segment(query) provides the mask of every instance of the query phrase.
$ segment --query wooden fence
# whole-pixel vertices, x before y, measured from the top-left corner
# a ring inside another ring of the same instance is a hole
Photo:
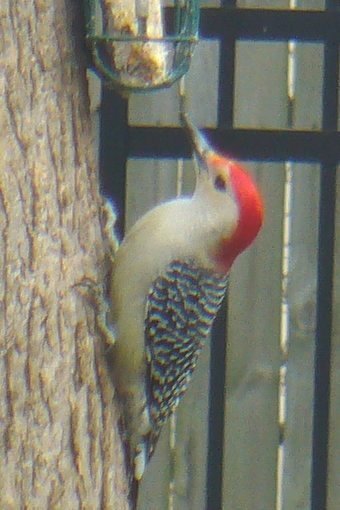
[[[310,510],[311,506],[314,374],[318,264],[318,232],[321,165],[317,162],[255,162],[247,161],[247,165],[255,175],[263,193],[266,206],[265,226],[255,245],[236,262],[232,272],[228,303],[226,381],[224,419],[224,439],[220,446],[222,463],[214,468],[222,483],[222,509],[230,510]],[[322,128],[324,48],[322,42],[263,41],[237,40],[235,50],[233,128],[318,130]],[[209,411],[210,348],[206,346],[190,388],[175,417],[163,431],[159,444],[141,485],[139,510],[219,510],[214,499],[214,480],[207,478],[209,420],[214,418]],[[126,229],[130,227],[138,217],[154,205],[178,194],[191,193],[194,183],[193,169],[190,160],[129,158],[127,166],[126,183]],[[328,490],[327,510],[337,510],[340,506],[340,256],[340,183],[338,177],[333,312],[332,361],[330,407]],[[191,116],[200,127],[216,127],[219,116],[219,64],[223,58],[220,41],[202,39],[196,49],[190,71],[185,81]],[[129,101],[128,121],[130,126],[178,126],[178,92],[176,84],[170,89],[147,95],[132,95]],[[324,10],[325,0],[239,0],[238,7]],[[202,6],[217,5],[210,1]]]

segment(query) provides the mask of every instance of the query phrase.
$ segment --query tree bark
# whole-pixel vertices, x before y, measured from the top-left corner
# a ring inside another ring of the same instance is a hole
[[[83,21],[77,0],[1,0],[0,7],[0,305],[0,509],[129,509],[123,448],[117,425],[118,416],[113,389],[105,361],[103,336],[97,327],[98,307],[103,304],[98,297],[91,302],[84,293],[84,282],[93,282],[95,288],[100,289],[107,270],[104,230],[100,220],[101,199],[98,189],[98,175],[94,157],[84,63],[81,57],[81,37],[76,32]]]

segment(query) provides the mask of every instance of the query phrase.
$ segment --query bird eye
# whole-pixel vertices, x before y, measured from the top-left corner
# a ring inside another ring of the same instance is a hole
[[[226,183],[224,179],[221,175],[220,175],[216,177],[214,183],[215,188],[220,191],[225,191],[226,189]]]

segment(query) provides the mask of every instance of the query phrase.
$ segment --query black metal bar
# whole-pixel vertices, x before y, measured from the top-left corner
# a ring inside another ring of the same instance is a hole
[[[340,133],[335,131],[304,131],[282,130],[240,129],[206,129],[205,131],[212,145],[229,154],[240,159],[282,161],[319,161],[326,157],[336,161],[340,161]],[[167,158],[190,157],[191,153],[189,144],[180,128],[131,127],[129,131],[130,147],[129,155],[135,157],[152,157]]]
[[[311,510],[326,510],[327,506],[328,457],[329,417],[330,393],[331,332],[332,322],[333,258],[334,254],[335,214],[335,201],[336,179],[335,164],[322,165],[320,185],[319,232],[318,275],[317,308],[317,318],[315,358],[313,429],[312,473],[311,496]]]
[[[206,38],[218,38],[227,33],[237,39],[266,40],[285,40],[294,39],[304,41],[340,41],[340,12],[335,10],[331,11],[313,11],[258,9],[239,9],[227,8],[201,8],[200,36]]]
[[[225,423],[226,416],[225,406],[226,369],[227,351],[227,299],[223,305],[214,324],[211,341],[210,356],[209,401],[208,443],[206,509],[219,509],[223,507],[223,471],[224,457]],[[236,39],[225,30],[220,36],[219,43],[219,71],[218,94],[218,128],[233,128],[234,102],[235,49]],[[222,7],[235,7],[237,0],[222,0]]]
[[[208,444],[206,498],[206,508],[210,510],[223,508],[223,459],[224,455],[225,407],[226,362],[227,352],[226,338],[227,320],[227,305],[225,300],[214,323],[211,339],[211,349],[209,387],[209,412],[208,435]]]
[[[235,60],[235,41],[236,40],[227,35],[221,37],[220,46],[219,71],[218,98],[218,121],[217,123],[219,128],[233,128],[234,99],[234,82]]]
[[[319,237],[318,270],[317,315],[315,357],[314,401],[313,426],[312,476],[311,499],[311,510],[326,510],[327,506],[329,422],[330,410],[330,396],[332,315],[333,280],[334,264],[335,215],[336,201],[336,168],[337,160],[330,155],[325,154],[323,161],[320,182]],[[328,42],[325,46],[324,59],[323,112],[323,130],[337,129],[338,115],[339,50],[337,44]],[[327,0],[327,7],[334,15],[335,2]]]
[[[233,128],[234,104],[235,54],[235,37],[226,30],[220,34],[219,40],[220,44],[219,73],[218,96],[218,128]],[[224,8],[231,8],[236,5],[236,0],[223,0],[222,4]]]
[[[100,128],[100,155],[99,159],[101,191],[104,195],[112,198],[118,213],[118,217],[116,227],[117,234],[121,239],[123,237],[125,222],[125,200],[126,178],[126,165],[128,153],[128,137],[127,114],[127,100],[122,97],[112,90],[103,87],[101,107],[100,115],[101,119]]]

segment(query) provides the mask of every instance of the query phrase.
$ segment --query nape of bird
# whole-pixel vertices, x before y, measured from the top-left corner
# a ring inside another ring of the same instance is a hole
[[[112,316],[116,334],[113,356],[116,387],[121,401],[125,427],[130,445],[135,479],[140,480],[152,455],[163,425],[176,408],[191,379],[201,349],[210,333],[212,325],[226,291],[229,271],[236,257],[254,241],[263,223],[263,202],[257,187],[249,173],[237,162],[213,150],[205,138],[190,121],[187,115],[183,115],[183,121],[190,138],[196,163],[196,186],[192,197],[180,197],[157,206],[140,218],[127,235],[116,254],[111,288]]]

